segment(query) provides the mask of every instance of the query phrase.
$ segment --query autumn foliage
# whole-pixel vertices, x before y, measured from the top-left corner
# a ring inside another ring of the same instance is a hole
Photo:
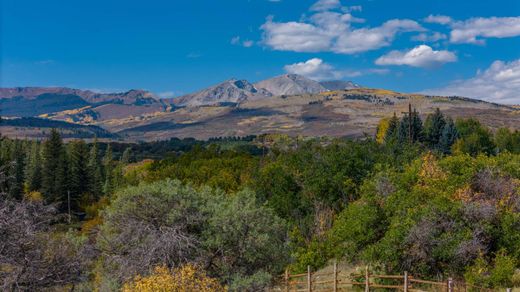
[[[208,277],[204,271],[198,267],[191,264],[184,265],[185,266],[171,270],[164,266],[156,267],[154,271],[151,275],[143,277],[141,276],[136,276],[132,281],[125,284],[122,290],[124,292],[153,292],[157,291],[170,292],[190,292],[194,291],[207,292],[216,292],[227,291],[227,289],[220,284],[218,280]]]

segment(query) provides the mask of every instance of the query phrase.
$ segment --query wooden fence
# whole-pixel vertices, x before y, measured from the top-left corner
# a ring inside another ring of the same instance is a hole
[[[297,274],[290,274],[287,270],[283,276],[282,284],[278,290],[288,292],[328,292],[351,291],[365,291],[365,292],[384,289],[388,291],[395,291],[414,292],[418,291],[467,292],[484,292],[499,291],[499,290],[476,286],[453,280],[452,278],[442,282],[418,279],[406,272],[402,275],[383,275],[371,274],[367,266],[364,274],[354,274],[339,270],[335,262],[332,272],[323,272],[315,273],[311,272],[311,268],[307,266],[307,273]],[[510,292],[510,288],[502,290]]]

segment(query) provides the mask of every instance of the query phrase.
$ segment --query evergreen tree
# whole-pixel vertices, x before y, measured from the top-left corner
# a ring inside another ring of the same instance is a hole
[[[439,150],[444,153],[446,154],[450,154],[452,145],[454,144],[459,135],[456,127],[452,119],[448,118],[443,128],[441,136],[439,142]]]
[[[71,205],[72,210],[79,210],[81,197],[89,191],[89,173],[87,165],[88,159],[88,148],[83,140],[78,140],[70,143],[69,160],[69,186]]]
[[[108,144],[105,154],[102,161],[104,168],[105,181],[104,183],[103,192],[106,194],[110,194],[113,190],[113,155],[112,150],[110,144]]]
[[[32,142],[27,161],[25,174],[26,172],[25,184],[29,192],[34,191],[39,191],[41,187],[42,181],[42,170],[41,159],[40,146],[38,142]]]
[[[66,154],[60,134],[56,129],[52,129],[48,138],[43,145],[43,153],[42,182],[42,192],[47,202],[52,203],[58,203],[62,210],[67,206],[63,204],[67,201],[67,173]]]
[[[423,128],[422,121],[417,111],[415,109],[411,114],[411,128],[410,126],[410,118],[408,114],[404,115],[399,124],[398,132],[397,136],[400,143],[415,142],[423,142]],[[410,135],[410,128],[412,133]],[[410,140],[411,137],[411,142]]]
[[[438,107],[433,114],[428,115],[424,125],[424,135],[425,141],[429,147],[434,149],[438,149],[443,130],[446,124],[446,120]]]
[[[11,162],[9,172],[10,179],[9,182],[9,193],[10,197],[17,199],[22,199],[23,195],[24,172],[25,166],[25,155],[21,141],[15,141],[13,150],[11,153]]]
[[[121,157],[120,162],[124,164],[128,164],[135,161],[134,160],[133,153],[131,147],[127,147],[124,151]]]
[[[99,146],[96,139],[90,149],[88,164],[90,189],[91,194],[97,199],[102,195],[103,189],[103,184],[102,171],[101,162],[99,156]]]
[[[394,114],[392,118],[391,118],[389,122],[387,131],[386,132],[385,137],[384,139],[386,143],[397,140],[398,134],[399,124],[399,120],[397,117],[395,113]]]

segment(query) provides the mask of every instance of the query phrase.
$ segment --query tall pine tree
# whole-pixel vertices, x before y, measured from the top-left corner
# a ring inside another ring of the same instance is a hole
[[[24,172],[25,166],[25,153],[23,149],[22,141],[16,140],[14,142],[13,149],[11,153],[11,162],[9,172],[10,179],[9,180],[9,193],[10,197],[17,199],[22,199],[23,195]]]
[[[418,142],[422,142],[424,137],[422,121],[417,111],[416,112],[415,108],[411,114],[405,114],[401,120],[399,124],[398,133],[398,139],[400,143],[404,143],[411,142],[411,143]],[[411,121],[409,120],[411,115]],[[411,127],[410,125],[411,122]],[[411,129],[411,134],[410,132]]]
[[[424,127],[425,141],[429,147],[435,149],[439,149],[439,145],[442,135],[443,130],[446,124],[446,120],[438,107],[433,114],[429,114],[425,122]]]
[[[88,157],[88,148],[83,140],[78,140],[70,143],[69,160],[69,186],[71,205],[72,210],[79,211],[80,209],[80,202],[82,195],[87,194],[89,190],[89,172],[87,167]]]
[[[102,161],[104,168],[105,181],[104,183],[103,192],[106,194],[110,194],[113,190],[113,155],[111,146],[108,144],[105,154]]]
[[[439,141],[439,150],[444,153],[446,154],[450,154],[452,145],[454,144],[457,139],[459,135],[459,134],[455,125],[455,124],[451,118],[448,118],[442,131],[441,137]]]
[[[63,142],[59,133],[56,129],[52,129],[47,140],[43,143],[43,148],[42,187],[42,192],[47,202],[52,203],[57,203],[61,210],[65,210],[66,208],[68,186],[67,185],[67,166],[66,155]]]
[[[34,191],[39,191],[41,187],[42,183],[42,165],[40,149],[40,145],[37,141],[33,141],[30,148],[26,165],[26,171],[25,184],[29,192]]]
[[[103,182],[101,162],[99,155],[99,146],[96,138],[90,149],[89,157],[88,161],[89,181],[90,186],[89,187],[90,191],[95,198],[95,199],[99,199],[102,194],[103,190]]]

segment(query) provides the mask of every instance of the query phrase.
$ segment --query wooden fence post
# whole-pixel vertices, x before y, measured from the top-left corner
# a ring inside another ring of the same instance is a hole
[[[452,278],[448,278],[447,287],[448,288],[448,292],[453,292],[453,280]]]
[[[285,271],[285,284],[286,288],[285,291],[288,292],[289,292],[289,272],[287,268]]]
[[[365,271],[365,292],[369,292],[369,284],[370,286],[369,277],[369,271],[368,266],[366,266]]]
[[[403,286],[404,292],[408,292],[408,273],[406,270],[404,273],[404,288]]]
[[[333,288],[333,292],[337,292],[337,262],[335,259],[334,266],[334,279]]]
[[[308,292],[312,292],[312,288],[311,273],[311,269],[309,265],[308,264],[307,271],[307,280]]]

